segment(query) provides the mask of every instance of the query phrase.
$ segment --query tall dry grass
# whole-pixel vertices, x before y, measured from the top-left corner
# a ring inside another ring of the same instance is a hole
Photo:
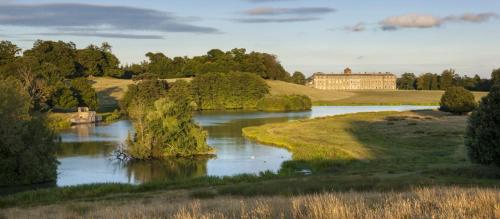
[[[481,188],[437,187],[433,188],[418,188],[404,192],[337,192],[289,197],[282,196],[249,198],[237,197],[219,197],[212,199],[191,199],[187,196],[169,197],[161,194],[154,197],[128,200],[127,199],[108,201],[70,203],[30,208],[3,209],[3,216],[9,218],[171,218],[182,219],[199,218],[203,219],[222,218],[305,218],[317,219],[338,218],[500,218],[500,190]]]

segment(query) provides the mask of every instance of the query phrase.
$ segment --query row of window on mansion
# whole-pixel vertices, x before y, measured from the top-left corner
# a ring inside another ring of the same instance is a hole
[[[361,78],[355,77],[357,78],[345,77],[327,77],[323,78],[314,78],[309,85],[312,87],[319,89],[380,89],[396,89],[396,77],[380,77],[372,78],[374,77]]]

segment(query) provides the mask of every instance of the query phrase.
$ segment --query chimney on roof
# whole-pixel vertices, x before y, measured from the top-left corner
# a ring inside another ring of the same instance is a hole
[[[344,71],[344,74],[348,75],[352,74],[352,70],[350,68],[346,68]]]

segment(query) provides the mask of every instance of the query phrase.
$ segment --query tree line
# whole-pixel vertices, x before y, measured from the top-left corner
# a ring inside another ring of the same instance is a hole
[[[462,76],[455,73],[455,70],[450,69],[444,70],[441,74],[429,73],[422,74],[418,77],[413,73],[405,73],[400,76],[397,80],[397,88],[403,90],[446,90],[451,87],[456,86],[463,87],[468,90],[475,91],[489,91],[494,84],[500,82],[500,69],[493,70],[491,75],[491,79],[482,79],[477,73],[474,77],[470,77],[466,75]]]

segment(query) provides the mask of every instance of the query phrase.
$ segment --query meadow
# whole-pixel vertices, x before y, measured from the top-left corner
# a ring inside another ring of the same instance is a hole
[[[1,215],[10,218],[49,218],[76,218],[177,218],[181,219],[198,218],[306,218],[316,219],[337,218],[496,218],[500,217],[500,191],[496,189],[480,188],[433,187],[429,188],[414,188],[407,191],[373,192],[358,192],[354,191],[340,192],[329,192],[318,194],[292,196],[246,197],[228,196],[209,199],[193,199],[184,191],[152,193],[144,194],[141,198],[112,201],[108,200],[98,200],[90,202],[81,201],[56,205],[22,208],[18,207],[4,210]]]

